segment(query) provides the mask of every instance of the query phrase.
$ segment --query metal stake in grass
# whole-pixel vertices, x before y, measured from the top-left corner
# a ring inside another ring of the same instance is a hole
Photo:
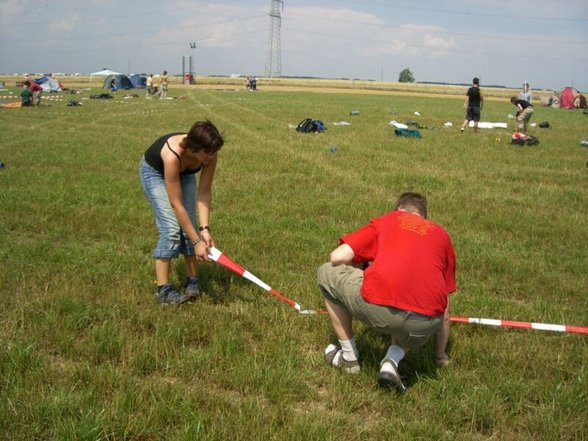
[[[301,315],[307,315],[316,314],[317,312],[313,310],[302,310],[300,305],[296,302],[284,296],[276,290],[265,283],[228,257],[215,247],[210,248],[209,258],[220,264],[226,268],[234,272],[240,276],[254,283],[296,309]]]

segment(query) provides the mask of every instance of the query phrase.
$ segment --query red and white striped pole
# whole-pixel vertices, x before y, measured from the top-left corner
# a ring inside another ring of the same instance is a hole
[[[519,328],[539,330],[559,332],[570,333],[588,334],[588,327],[574,326],[554,324],[515,321],[467,317],[452,317],[449,319],[453,322],[462,323],[477,324],[491,326],[515,328]]]
[[[316,311],[310,310],[302,310],[300,305],[296,302],[284,296],[276,290],[265,283],[228,257],[215,247],[210,247],[209,258],[246,279],[254,283],[296,309],[299,313],[305,315],[316,314]]]
[[[551,324],[527,322],[470,317],[451,317],[449,321],[457,323],[463,323],[512,328],[519,328],[539,330],[570,333],[588,334],[588,327]],[[302,310],[301,306],[296,302],[284,296],[228,257],[215,247],[210,248],[209,258],[242,277],[254,283],[272,294],[291,306],[301,314],[305,315],[318,314],[326,314],[326,311]]]

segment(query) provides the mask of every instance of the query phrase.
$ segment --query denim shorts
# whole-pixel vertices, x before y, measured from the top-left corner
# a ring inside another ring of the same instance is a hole
[[[334,303],[342,306],[355,318],[364,323],[377,332],[395,337],[403,348],[407,349],[416,348],[423,345],[437,332],[441,325],[443,316],[431,317],[409,311],[387,306],[372,304],[365,301],[361,295],[360,291],[363,281],[363,271],[352,266],[344,265],[333,266],[330,262],[320,266],[317,272],[318,281],[323,297]]]
[[[180,226],[169,200],[163,175],[148,164],[142,159],[140,165],[140,177],[143,190],[152,207],[159,236],[156,247],[153,251],[153,257],[159,259],[170,259],[176,257],[180,254],[187,255],[195,255],[194,249],[189,238],[185,235]],[[196,193],[197,187],[195,174],[180,175],[183,203],[195,228],[197,229],[196,218]]]

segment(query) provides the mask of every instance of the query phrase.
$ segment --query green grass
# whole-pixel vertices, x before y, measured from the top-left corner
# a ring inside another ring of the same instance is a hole
[[[444,225],[452,236],[458,259],[458,291],[453,298],[453,314],[458,315],[588,326],[588,244],[587,150],[579,141],[588,138],[588,117],[578,112],[537,107],[532,122],[549,121],[553,129],[532,129],[542,144],[525,148],[510,146],[513,107],[505,100],[486,103],[484,121],[508,122],[511,129],[458,133],[464,112],[461,99],[291,92],[241,92],[173,89],[171,95],[186,94],[187,100],[83,100],[82,107],[66,107],[67,99],[31,109],[0,109],[0,159],[7,165],[0,173],[0,438],[8,440],[136,440],[313,439],[582,440],[588,438],[588,340],[582,335],[453,324],[450,367],[436,370],[428,348],[410,353],[401,368],[411,392],[401,397],[377,389],[376,377],[386,341],[358,325],[358,342],[362,357],[362,373],[347,377],[323,365],[322,350],[333,338],[326,316],[300,316],[279,299],[211,262],[201,267],[204,297],[194,304],[170,308],[156,305],[153,262],[150,256],[156,237],[151,211],[138,182],[138,163],[146,147],[162,133],[188,129],[196,119],[210,118],[226,135],[215,181],[211,226],[217,247],[280,292],[312,310],[322,306],[315,280],[315,269],[326,260],[340,237],[390,209],[397,194],[411,189],[428,195],[431,219]],[[424,127],[421,140],[395,137],[388,121],[416,119]],[[298,134],[288,127],[308,116],[324,120],[329,130],[321,135]],[[173,280],[183,279],[183,264],[174,262]],[[332,126],[343,119],[352,126]]]

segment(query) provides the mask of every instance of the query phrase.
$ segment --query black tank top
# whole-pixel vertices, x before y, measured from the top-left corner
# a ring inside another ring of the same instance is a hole
[[[174,136],[185,134],[184,132],[174,132],[162,136],[155,141],[146,151],[144,157],[146,162],[157,171],[163,175],[164,173],[164,164],[161,155],[162,149],[166,146],[180,159],[176,152],[172,150],[168,143],[168,139]],[[194,174],[200,171],[202,167],[202,164],[196,169],[192,169],[184,170],[180,175]]]
[[[468,89],[467,96],[469,97],[468,104],[469,107],[480,107],[480,104],[481,100],[480,91],[479,87],[473,87],[473,86]]]

